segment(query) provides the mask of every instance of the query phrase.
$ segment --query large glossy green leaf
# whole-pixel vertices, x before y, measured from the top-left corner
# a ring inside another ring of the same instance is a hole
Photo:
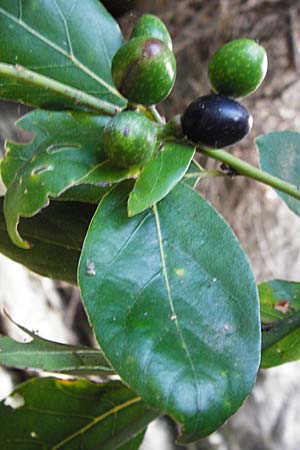
[[[34,140],[26,145],[11,143],[6,144],[7,154],[1,165],[1,172],[3,180],[8,187],[4,204],[4,210],[9,234],[13,242],[23,248],[28,248],[28,243],[24,242],[18,232],[19,217],[31,217],[48,204],[50,197],[55,198],[71,187],[80,184],[90,184],[106,185],[128,178],[136,176],[138,172],[138,168],[124,169],[117,169],[112,167],[107,159],[101,142],[103,129],[109,117],[75,112],[50,112],[37,109],[17,122],[23,128],[36,134]]]
[[[13,322],[24,332],[29,335],[32,339],[29,343],[21,343],[16,341],[9,337],[4,336],[0,336],[0,365],[22,369],[36,369],[51,372],[68,373],[81,376],[92,375],[104,375],[113,373],[113,371],[100,351],[96,349],[80,346],[72,346],[46,340],[31,332],[22,326]]]
[[[5,400],[0,405],[0,419],[1,423],[0,434],[1,445],[4,450],[103,450],[128,449],[137,450],[139,445],[129,446],[131,441],[136,442],[137,437],[155,415],[137,395],[119,382],[110,382],[105,384],[95,383],[85,380],[64,380],[53,378],[40,378],[30,380],[20,386]]]
[[[281,179],[294,185],[300,190],[300,134],[295,132],[287,131],[283,131],[281,132],[275,132],[259,137],[256,142],[259,152],[260,162],[261,168],[265,171]],[[300,216],[300,200],[292,197],[280,191],[276,191],[294,213]]]
[[[52,202],[49,207],[33,218],[27,219],[22,219],[20,225],[20,232],[26,239],[32,243],[32,248],[28,251],[15,246],[9,237],[6,226],[3,210],[3,198],[0,198],[0,252],[11,259],[22,264],[38,274],[52,278],[61,280],[76,284],[77,280],[77,267],[84,238],[90,221],[95,209],[93,206],[75,202]]]
[[[259,284],[259,291],[261,310],[261,320],[263,325],[262,342],[262,355],[261,368],[267,368],[279,365],[288,362],[300,360],[300,283],[281,280],[273,280]]]
[[[0,60],[5,63],[21,65],[31,70],[120,106],[125,106],[125,101],[116,90],[113,84],[111,76],[111,62],[114,55],[122,43],[119,27],[98,0],[87,0],[83,2],[75,0],[0,0],[0,27],[1,31],[0,50]],[[43,89],[0,74],[0,97],[19,101],[41,107],[64,108],[70,105],[66,100],[51,90]]]
[[[190,188],[182,184],[177,185],[172,192],[153,208],[129,219],[127,215],[127,198],[131,187],[117,186],[102,202],[95,213],[85,240],[79,267],[79,282],[85,306],[99,343],[109,361],[126,383],[133,387],[151,406],[170,415],[182,424],[181,442],[196,440],[210,433],[221,425],[241,404],[253,386],[260,359],[260,327],[257,290],[247,259],[231,230],[219,215],[206,201]],[[89,269],[92,264],[94,269],[92,275]]]
[[[195,152],[194,147],[173,143],[165,143],[163,147],[155,159],[150,161],[144,168],[135,185],[133,190],[130,194],[128,204],[128,213],[129,217],[133,216],[145,210],[165,197],[176,185],[182,178],[188,169]]]

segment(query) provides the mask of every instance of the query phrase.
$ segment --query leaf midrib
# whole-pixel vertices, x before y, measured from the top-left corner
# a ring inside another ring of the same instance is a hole
[[[137,396],[121,404],[116,406],[108,411],[107,411],[99,416],[95,417],[92,421],[67,437],[59,443],[53,446],[51,450],[57,450],[61,448],[66,444],[75,439],[82,434],[88,431],[95,426],[100,422],[105,419],[111,415],[116,414],[125,409],[133,405],[142,401],[141,397]]]
[[[157,207],[157,203],[153,205],[153,210],[157,232],[160,254],[161,263],[162,267],[162,271],[165,283],[168,298],[171,311],[178,334],[184,350],[188,359],[193,374],[195,389],[197,393],[197,399],[198,409],[200,412],[200,406],[199,401],[200,397],[200,393],[197,381],[197,376],[195,367],[189,350],[183,335],[180,328],[172,296],[168,275],[163,245],[162,233],[160,223],[159,215]],[[197,429],[200,418],[198,414],[196,426]]]
[[[17,18],[0,7],[0,13],[7,18],[26,30],[38,39],[71,61],[77,67],[88,75],[93,79],[100,85],[106,89],[112,94],[122,100],[124,99],[118,91],[104,80],[98,76],[91,70],[82,63],[75,57],[73,53],[69,53],[50,40],[46,37],[35,30],[22,20],[22,18]]]

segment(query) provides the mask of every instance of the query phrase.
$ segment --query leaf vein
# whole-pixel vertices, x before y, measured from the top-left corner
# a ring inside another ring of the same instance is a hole
[[[111,266],[125,250],[131,241],[142,226],[148,218],[150,216],[150,212],[148,212],[141,220],[136,226],[130,235],[124,243],[118,250],[114,257],[106,264],[109,266]]]
[[[17,18],[2,8],[0,8],[0,14],[1,14],[18,25],[23,28],[39,40],[47,45],[65,57],[71,60],[73,64],[79,68],[93,79],[99,84],[105,87],[110,93],[119,98],[123,99],[120,93],[113,87],[104,80],[98,76],[91,70],[78,60],[74,55],[67,52],[56,44],[56,43],[50,40],[46,37],[32,28],[27,23],[22,20]]]
[[[56,0],[53,0],[57,10],[60,17],[63,22],[66,36],[69,49],[69,53],[74,56],[72,44],[70,36],[68,24]]]
[[[52,450],[57,450],[76,438],[89,430],[98,424],[98,423],[112,415],[114,415],[123,410],[133,405],[142,401],[141,397],[135,397],[109,410],[97,417],[92,421],[61,441],[61,442],[53,446]]]
[[[197,376],[196,371],[191,355],[180,328],[174,304],[171,291],[168,275],[166,264],[164,251],[163,246],[163,241],[161,227],[157,206],[158,205],[154,204],[153,209],[155,220],[157,232],[160,254],[161,258],[162,272],[164,277],[171,313],[174,318],[174,322],[181,342],[184,349],[192,371],[194,379],[195,390],[197,391],[197,396],[198,410],[200,411],[200,393],[197,381]],[[197,428],[200,418],[198,413],[195,429]]]

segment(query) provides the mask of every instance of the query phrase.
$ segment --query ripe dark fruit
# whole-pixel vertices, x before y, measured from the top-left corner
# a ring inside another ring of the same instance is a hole
[[[249,39],[237,39],[226,44],[214,54],[209,63],[208,74],[211,85],[214,92],[234,98],[247,96],[254,92],[262,84],[267,72],[267,55],[265,49],[254,41]]]
[[[120,92],[131,102],[146,105],[153,105],[161,102],[168,96],[172,89],[175,82],[176,74],[176,63],[175,56],[163,42],[157,39],[151,38],[139,37],[131,40],[121,47],[113,58],[112,67],[112,75],[114,83]]]
[[[233,145],[242,139],[250,132],[253,122],[253,118],[246,108],[233,99],[219,95],[208,95],[199,98],[192,102],[183,114],[181,123],[184,134],[193,142],[211,148],[217,149]]]
[[[124,168],[134,165],[143,166],[151,157],[155,150],[157,133],[157,129],[154,124],[144,116],[136,112],[128,111],[117,115],[108,122],[104,130],[103,139],[103,146],[108,157],[114,166]]]
[[[159,39],[165,43],[172,52],[172,42],[171,37],[164,23],[157,17],[153,15],[149,14],[145,14],[138,20],[132,31],[131,38],[140,37],[145,36],[146,37]]]

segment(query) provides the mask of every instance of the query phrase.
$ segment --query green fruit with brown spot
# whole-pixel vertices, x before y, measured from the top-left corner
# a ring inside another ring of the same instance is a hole
[[[142,166],[151,158],[155,151],[157,136],[157,128],[154,123],[141,114],[131,111],[126,111],[115,116],[108,122],[104,130],[103,137],[103,145],[107,156],[114,166],[122,168],[127,168],[131,166]]]
[[[240,97],[245,97],[256,91],[263,81],[267,72],[267,55],[265,49],[254,41],[250,39],[237,39],[226,44],[213,55],[209,63],[208,70],[208,75],[213,91],[222,95],[235,98]]]
[[[172,40],[167,28],[163,22],[157,17],[153,15],[149,14],[144,14],[146,15],[141,16],[135,25],[132,31],[131,38],[142,37],[146,37],[159,39],[166,44],[168,48],[172,51]]]
[[[174,85],[176,77],[176,61],[174,55],[166,45],[160,40],[153,38],[139,37],[131,40],[121,47],[115,55],[112,62],[112,78],[117,88],[121,93],[125,97],[131,102],[148,106],[157,104],[167,98],[171,91]]]

